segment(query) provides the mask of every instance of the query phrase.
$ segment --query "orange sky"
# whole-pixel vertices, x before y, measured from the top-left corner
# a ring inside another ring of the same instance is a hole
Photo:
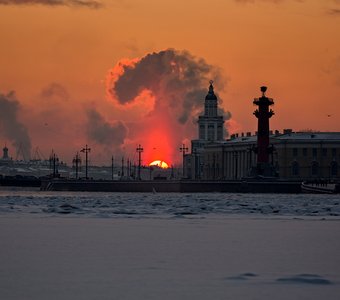
[[[170,48],[187,51],[197,58],[202,58],[209,64],[220,68],[220,78],[210,78],[225,84],[216,84],[215,88],[223,102],[223,109],[232,113],[229,132],[256,131],[256,120],[252,113],[254,109],[252,99],[260,95],[259,86],[268,85],[267,95],[275,99],[275,115],[271,120],[271,129],[292,128],[296,130],[311,129],[323,131],[340,131],[340,0],[215,0],[208,1],[152,0],[108,0],[100,2],[102,6],[95,8],[91,5],[80,7],[68,0],[60,0],[60,5],[49,5],[49,0],[29,0],[27,5],[19,5],[20,0],[0,0],[0,35],[1,39],[0,56],[0,94],[7,96],[10,91],[15,91],[15,97],[19,104],[17,115],[18,122],[27,129],[32,148],[39,147],[47,157],[52,148],[68,163],[74,154],[87,143],[92,147],[92,163],[109,163],[111,155],[118,151],[103,137],[102,141],[92,139],[88,128],[88,120],[109,126],[120,126],[140,119],[142,123],[148,103],[129,109],[115,105],[107,94],[106,87],[108,73],[121,59],[140,59],[149,53],[161,51]],[[120,149],[135,158],[135,140],[131,138],[131,126],[128,135]],[[0,144],[7,144],[15,158],[15,147],[0,125]],[[174,146],[171,159],[175,162],[181,162],[180,144]],[[190,130],[182,134],[184,139],[196,138]],[[157,142],[162,139],[157,132]],[[154,157],[163,161],[166,157]],[[164,132],[165,137],[172,134]]]

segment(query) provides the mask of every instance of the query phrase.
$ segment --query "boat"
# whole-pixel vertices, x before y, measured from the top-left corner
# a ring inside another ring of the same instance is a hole
[[[323,181],[314,181],[312,182],[302,182],[301,187],[301,191],[304,193],[308,193],[327,194],[334,194],[339,192],[339,185],[335,183],[330,183]]]

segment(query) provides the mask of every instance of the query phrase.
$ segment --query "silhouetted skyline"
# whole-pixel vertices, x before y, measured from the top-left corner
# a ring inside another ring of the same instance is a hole
[[[311,129],[323,131],[339,131],[338,119],[340,107],[337,103],[340,92],[340,44],[339,40],[340,2],[332,0],[314,0],[306,1],[284,0],[278,1],[246,0],[214,1],[210,3],[200,0],[194,3],[179,1],[74,1],[66,0],[54,1],[36,0],[22,1],[0,1],[0,31],[3,46],[0,50],[0,63],[3,69],[0,76],[1,112],[8,106],[16,123],[9,126],[15,131],[5,131],[8,124],[4,114],[0,120],[0,145],[8,144],[12,156],[18,143],[34,149],[37,145],[47,157],[52,148],[69,162],[87,142],[95,151],[96,163],[109,162],[111,156],[127,152],[130,157],[136,154],[134,150],[139,143],[146,149],[157,149],[164,154],[163,145],[174,143],[172,155],[180,161],[181,157],[176,148],[195,137],[194,117],[199,115],[199,104],[203,103],[208,80],[214,80],[219,99],[223,100],[221,106],[228,117],[225,126],[229,133],[255,131],[257,124],[251,116],[253,108],[248,102],[260,85],[268,85],[277,102],[275,110],[281,112],[272,120],[271,129],[280,130],[288,127],[297,130]],[[134,65],[133,70],[126,71],[130,77],[117,73],[112,74],[112,70],[121,71],[124,65]],[[155,121],[151,119],[162,110]],[[159,133],[150,132],[157,128]],[[160,127],[161,123],[169,126]]]

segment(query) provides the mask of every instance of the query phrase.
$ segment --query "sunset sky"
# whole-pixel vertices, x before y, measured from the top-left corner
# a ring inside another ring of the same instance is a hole
[[[0,147],[7,145],[14,159],[18,147],[31,148],[31,158],[37,147],[47,158],[52,149],[69,164],[75,153],[87,144],[92,148],[91,159],[93,164],[109,164],[112,155],[120,159],[122,153],[134,160],[137,156],[135,149],[140,143],[144,149],[144,164],[160,158],[170,164],[181,163],[180,145],[198,137],[194,121],[199,113],[211,79],[215,82],[215,89],[226,117],[226,131],[230,133],[255,131],[257,126],[252,99],[260,95],[260,85],[268,86],[267,95],[275,100],[275,114],[270,122],[272,130],[288,128],[296,130],[340,131],[340,0],[187,0],[79,0],[0,0]]]

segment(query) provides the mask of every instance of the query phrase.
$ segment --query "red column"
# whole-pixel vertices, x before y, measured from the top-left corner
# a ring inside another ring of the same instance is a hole
[[[258,124],[257,145],[257,163],[269,163],[269,120],[275,113],[268,107],[274,104],[273,99],[265,97],[265,93],[267,89],[264,85],[261,89],[263,94],[261,98],[255,98],[253,103],[259,107],[254,111],[254,115],[258,118]]]

